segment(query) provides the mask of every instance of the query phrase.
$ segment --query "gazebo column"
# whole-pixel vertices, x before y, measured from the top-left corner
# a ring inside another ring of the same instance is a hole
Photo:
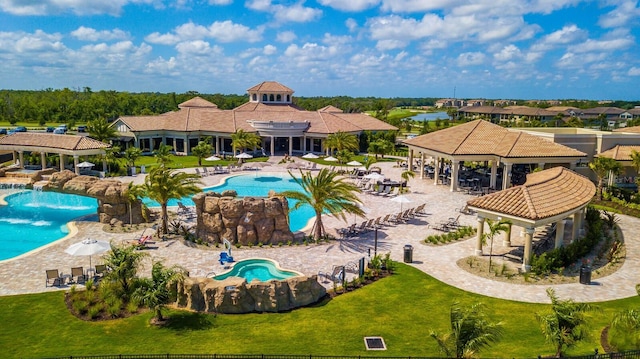
[[[453,192],[457,190],[458,186],[459,161],[457,160],[452,160],[451,178],[450,191]]]
[[[540,163],[538,163],[537,168],[540,170],[544,170],[545,164],[547,163],[542,162]]]
[[[306,145],[307,139],[305,134],[303,134],[302,141],[302,143],[303,155],[307,153]]]
[[[270,145],[270,155],[273,156],[275,155],[275,138],[272,134],[272,136],[270,136],[271,140]]]
[[[187,155],[189,154],[190,150],[189,146],[190,142],[189,141],[189,137],[187,136],[185,136],[184,141],[184,154]]]
[[[581,217],[580,211],[573,213],[572,220],[573,218],[572,236],[571,240],[572,242],[579,238],[579,230],[581,225],[580,221]]]
[[[485,218],[483,217],[478,216],[477,219],[477,237],[475,253],[476,256],[482,256],[483,254],[483,248],[482,250],[483,242],[483,236],[484,230]]]
[[[559,248],[562,247],[564,239],[565,221],[566,220],[562,219],[556,222],[555,245],[555,248]]]
[[[14,149],[12,152],[12,163],[15,164],[17,163],[17,153]]]
[[[104,173],[106,173],[108,168],[107,167],[107,162],[106,157],[104,154],[102,157],[102,168]]]
[[[413,171],[413,149],[409,149],[408,154],[408,161],[407,170],[412,171]]]
[[[525,228],[525,240],[523,260],[522,270],[525,272],[529,272],[531,267],[530,263],[532,258],[532,241],[534,230],[534,228]]]
[[[289,147],[288,152],[289,156],[292,156],[293,144],[293,137],[291,136],[289,136],[289,142],[288,140]]]
[[[511,177],[512,164],[510,163],[504,163],[504,168],[502,181],[503,181],[502,185],[502,189],[504,190],[510,187],[511,185],[510,181]]]
[[[438,183],[439,176],[440,170],[439,172],[440,166],[440,159],[439,157],[435,157],[434,164],[434,185],[437,185]]]
[[[19,161],[19,168],[24,168],[24,151],[18,151]]]
[[[497,171],[497,162],[496,160],[492,160],[491,162],[490,181],[490,188],[495,189],[496,189]]]
[[[511,247],[511,239],[512,225],[511,223],[507,223],[507,228],[504,233],[503,244],[503,246],[507,247]]]
[[[424,170],[425,156],[424,152],[421,152],[420,163],[420,179],[424,179]]]
[[[74,155],[73,157],[74,163],[74,171],[76,175],[80,175],[80,170],[78,166],[79,162],[79,157],[78,155]]]
[[[219,135],[216,135],[215,138],[215,154],[216,156],[220,154],[219,148],[220,146],[220,140]]]
[[[44,152],[42,152],[40,153],[41,157],[41,166],[42,170],[46,169],[46,153]]]
[[[65,168],[64,163],[65,165],[65,155],[61,153],[59,155],[60,161],[59,166],[60,164],[60,171],[63,171]]]

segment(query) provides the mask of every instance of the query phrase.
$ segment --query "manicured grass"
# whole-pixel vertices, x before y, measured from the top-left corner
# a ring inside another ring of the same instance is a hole
[[[440,356],[434,341],[429,336],[430,330],[445,331],[448,325],[449,306],[455,300],[464,303],[483,302],[492,310],[494,319],[504,321],[505,335],[502,341],[480,354],[483,357],[531,357],[553,353],[553,348],[545,343],[533,314],[547,306],[539,304],[528,304],[484,297],[468,293],[446,285],[411,267],[399,263],[396,274],[353,292],[339,296],[316,307],[299,309],[286,313],[275,313],[215,316],[175,310],[171,312],[172,324],[167,327],[155,327],[149,324],[151,314],[147,313],[124,319],[96,323],[79,321],[69,313],[64,305],[62,292],[28,295],[0,297],[0,344],[5,355],[34,358],[48,356],[133,353],[238,353],[409,356]],[[615,312],[622,308],[640,308],[640,298],[634,298],[598,304],[603,311],[591,314],[592,337],[573,350],[569,354],[588,353],[599,347],[599,332]],[[363,336],[383,336],[389,349],[384,352],[368,352],[364,350]]]

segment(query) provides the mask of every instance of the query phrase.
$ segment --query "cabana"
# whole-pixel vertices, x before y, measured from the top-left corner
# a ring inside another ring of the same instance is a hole
[[[524,229],[525,243],[522,270],[530,271],[532,240],[535,228],[556,223],[555,248],[560,247],[564,239],[565,219],[572,218],[573,223],[571,240],[576,239],[580,234],[586,207],[596,193],[596,186],[587,178],[563,167],[555,167],[550,169],[529,174],[525,184],[504,190],[471,200],[467,202],[468,208],[477,212],[478,227],[475,254],[479,256],[483,254],[482,241],[486,219],[495,220],[506,220]],[[510,240],[511,228],[505,234],[504,244],[510,247]]]
[[[409,163],[413,164],[414,154],[419,153],[421,157],[421,164],[424,164],[425,156],[432,156],[435,160],[434,184],[438,184],[439,170],[443,160],[451,160],[451,191],[457,191],[459,167],[464,161],[491,162],[490,187],[496,189],[497,166],[503,166],[502,189],[509,188],[511,171],[514,164],[537,164],[538,168],[544,169],[546,164],[560,164],[574,168],[579,161],[586,158],[585,153],[563,145],[549,141],[543,138],[520,131],[513,131],[484,120],[477,120],[423,135],[402,142],[409,147]],[[424,171],[420,170],[420,178],[424,178]]]

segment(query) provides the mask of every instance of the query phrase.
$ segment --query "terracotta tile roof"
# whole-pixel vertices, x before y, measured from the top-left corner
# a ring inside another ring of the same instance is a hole
[[[640,145],[632,146],[634,145],[616,145],[616,146],[608,150],[602,152],[595,156],[600,157],[605,157],[612,158],[618,161],[631,161],[631,155],[632,151],[640,152]]]
[[[617,132],[634,133],[640,133],[640,126],[634,126],[630,127],[626,127],[614,129],[613,132]]]
[[[468,206],[478,209],[499,213],[529,220],[539,220],[570,212],[589,203],[596,192],[596,187],[589,179],[563,167],[556,167],[546,170],[529,174],[525,184],[467,201]]]
[[[274,81],[265,81],[248,89],[247,92],[284,92],[293,93],[294,91],[286,86]]]
[[[72,150],[80,150],[101,149],[111,147],[107,144],[85,136],[52,134],[44,133],[26,133],[20,132],[4,136],[0,138],[0,145],[17,146],[21,146],[26,148],[31,147],[46,147],[55,149]]]
[[[518,131],[512,131],[484,120],[477,120],[423,135],[403,141],[405,144],[449,155],[493,155],[507,158],[550,157],[585,157],[585,153],[563,145],[552,142],[541,137]]]
[[[328,106],[326,106],[318,110],[320,112],[328,112],[337,113],[335,112],[343,113],[344,111],[334,106],[330,105]]]
[[[198,96],[197,96],[178,105],[179,108],[186,108],[190,107],[203,108],[217,108],[217,105],[206,100]]]

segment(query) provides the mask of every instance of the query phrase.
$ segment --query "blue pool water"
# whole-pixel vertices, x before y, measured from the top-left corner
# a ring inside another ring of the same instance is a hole
[[[67,223],[76,218],[87,215],[97,213],[97,200],[93,198],[67,194],[26,190],[21,192],[5,196],[6,206],[0,205],[0,260],[12,258],[20,255],[52,242],[65,236],[68,232]]]
[[[295,272],[278,269],[273,261],[266,259],[248,259],[237,262],[230,271],[221,274],[214,277],[217,280],[222,280],[232,276],[244,278],[250,283],[251,281],[256,280],[263,282],[266,282],[270,280],[281,280],[300,275]]]
[[[277,192],[288,190],[301,190],[301,188],[288,174],[276,175],[260,175],[250,174],[230,177],[226,179],[225,183],[220,185],[203,189],[206,192],[221,192],[225,190],[235,190],[240,197],[266,197],[271,189]],[[289,213],[290,229],[295,232],[304,228],[310,219],[316,216],[310,206],[304,206],[299,209]],[[185,198],[180,201],[189,207],[194,205],[190,198]],[[155,202],[147,199],[144,203],[150,207],[160,206]],[[177,200],[170,200],[168,206],[177,206]],[[288,199],[290,209],[295,203],[295,201]]]

